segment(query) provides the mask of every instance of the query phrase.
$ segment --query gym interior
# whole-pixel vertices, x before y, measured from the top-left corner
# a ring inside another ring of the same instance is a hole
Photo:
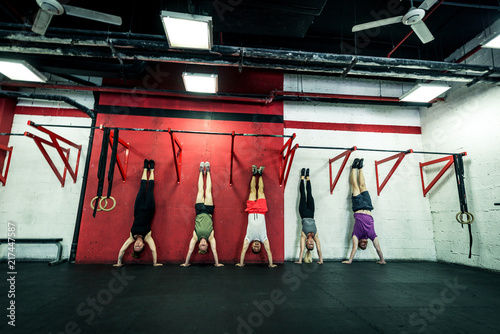
[[[62,65],[44,63],[36,72],[44,82],[25,81],[2,74],[0,96],[0,254],[3,262],[1,332],[38,333],[279,333],[283,332],[448,333],[498,332],[495,316],[500,309],[500,270],[498,213],[500,208],[499,164],[500,118],[498,111],[500,53],[477,42],[500,27],[496,20],[440,59],[418,59],[379,57],[378,50],[360,47],[356,54],[282,49],[225,46],[221,31],[210,51],[176,49],[167,40],[132,34],[128,47],[122,30],[95,33],[96,48],[108,38],[106,53],[88,48],[91,38],[80,29],[70,30],[80,37],[65,46],[63,20],[50,25],[45,36],[12,23],[0,23],[0,37],[13,43],[0,49],[0,60],[28,57],[22,61],[42,64],[44,55]],[[352,256],[354,219],[350,178],[355,159],[364,159],[362,169],[373,206],[372,216],[383,259],[371,240],[365,250],[358,248],[351,263],[343,263]],[[265,225],[274,268],[269,266],[268,251],[245,253],[245,266],[238,266],[249,222],[246,207],[254,166],[265,166],[262,176],[267,204]],[[212,248],[205,254],[193,251],[189,267],[183,267],[195,226],[200,163],[210,162],[211,192],[215,209],[211,217],[220,267],[216,267]],[[134,224],[134,205],[144,171],[144,160],[154,160],[154,196],[156,208],[150,227],[156,253],[147,244],[138,259],[132,246],[119,253]],[[302,170],[307,168],[315,207],[314,219],[321,245],[312,250],[312,263],[301,262],[302,219],[299,209]],[[217,93],[187,93],[183,75],[197,71],[217,80]],[[402,100],[402,95],[420,86],[445,82],[448,90],[426,101]],[[250,6],[230,1],[213,14],[225,9],[226,25],[237,16]],[[66,69],[69,58],[78,63],[88,61],[92,69]],[[144,38],[144,45],[132,44],[133,37]],[[419,1],[436,7],[443,1]],[[4,12],[16,13],[18,8],[6,6]],[[422,43],[414,35],[410,45]],[[219,16],[212,24],[225,24]],[[6,33],[19,30],[19,36]]]

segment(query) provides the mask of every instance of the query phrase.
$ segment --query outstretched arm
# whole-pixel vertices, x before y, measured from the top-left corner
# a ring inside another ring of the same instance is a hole
[[[304,232],[301,232],[300,246],[300,250],[299,257],[298,261],[295,261],[295,263],[300,264],[302,263],[304,249],[305,247],[306,234],[305,236]]]
[[[377,261],[377,263],[382,264],[386,264],[386,260],[385,262],[383,255],[378,239],[378,237],[376,237],[373,241],[374,246],[380,259],[380,261]]]
[[[134,239],[132,235],[129,236],[129,237],[122,246],[119,252],[118,259],[117,263],[113,265],[118,267],[123,265],[122,260],[126,250],[134,241]]]
[[[244,265],[244,261],[246,253],[250,243],[249,241],[245,239],[243,244],[242,251],[240,257],[240,262],[235,266],[243,267]]]
[[[321,247],[320,241],[318,236],[316,232],[314,239],[316,244],[318,256],[319,258],[318,264],[323,264],[323,260],[322,256]]]
[[[210,237],[209,236],[209,241],[214,258],[216,267],[222,267],[223,265],[218,262],[218,257],[216,249],[216,241],[214,237],[214,233],[212,230]]]
[[[275,264],[273,264],[272,253],[270,248],[270,244],[268,238],[265,242],[264,240],[264,247],[267,253],[268,258],[269,262],[268,266],[272,268],[278,266]]]
[[[153,262],[153,266],[160,266],[164,265],[162,264],[157,263],[157,253],[155,243],[151,235],[151,232],[149,232],[147,236],[146,236],[144,240],[149,246],[151,250],[152,254]]]
[[[193,230],[193,236],[190,242],[188,252],[186,258],[185,263],[184,263],[180,265],[186,267],[190,265],[189,262],[190,258],[195,247],[196,243],[198,240],[196,233]]]
[[[357,250],[358,246],[358,238],[354,235],[353,234],[352,239],[353,245],[350,257],[348,261],[344,261],[341,263],[351,264]]]

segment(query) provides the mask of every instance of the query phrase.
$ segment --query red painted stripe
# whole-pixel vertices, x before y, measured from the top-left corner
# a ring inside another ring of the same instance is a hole
[[[16,106],[15,110],[15,114],[26,115],[48,116],[65,117],[82,117],[87,118],[90,117],[83,112],[77,109],[58,108],[42,107],[17,106]]]
[[[311,122],[295,121],[284,121],[284,128],[308,129],[321,130],[325,130],[357,132],[366,132],[389,133],[416,134],[421,134],[421,127],[417,126],[382,125],[370,124],[361,124],[339,123]]]

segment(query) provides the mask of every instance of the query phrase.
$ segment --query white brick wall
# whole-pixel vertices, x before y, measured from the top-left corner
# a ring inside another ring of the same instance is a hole
[[[469,211],[475,215],[475,221],[472,226],[474,241],[472,251],[472,259],[468,259],[469,239],[466,225],[463,230],[454,218],[460,208],[453,167],[429,194],[433,219],[437,256],[438,260],[492,269],[500,270],[500,254],[497,250],[500,233],[499,217],[500,207],[493,204],[500,202],[500,167],[498,162],[500,155],[500,115],[498,111],[500,88],[490,84],[478,84],[468,88],[459,88],[449,94],[446,102],[439,103],[431,108],[422,110],[421,114],[424,148],[450,152],[468,151],[464,158],[465,174],[465,185],[467,193]],[[430,161],[436,157],[427,157]]]
[[[13,152],[7,182],[5,187],[0,186],[0,231],[7,231],[7,222],[16,223],[16,238],[63,238],[63,257],[67,259],[71,246],[80,194],[90,131],[86,130],[67,128],[50,128],[48,129],[75,143],[83,146],[80,158],[80,164],[77,177],[77,182],[73,183],[71,176],[67,172],[65,186],[62,186],[33,140],[23,136],[10,136],[9,146],[13,146]],[[15,115],[11,133],[23,133],[27,131],[43,138],[48,139],[47,135],[32,127],[27,125],[28,119],[40,124],[66,124],[90,126],[91,122],[90,118],[49,117],[22,115]],[[38,258],[43,259],[54,258],[57,248],[53,245],[40,246],[17,244],[17,258]],[[55,149],[49,146],[45,146],[55,165],[62,175],[63,163]],[[71,147],[70,164],[74,169],[77,150]],[[0,257],[5,258],[7,254],[6,245],[0,245]],[[69,147],[65,143],[60,143],[62,147]]]
[[[424,159],[421,155],[411,154],[406,156],[383,190],[381,196],[377,196],[374,161],[389,157],[396,153],[353,151],[332,195],[330,194],[329,165],[328,160],[343,152],[339,150],[316,150],[298,148],[285,192],[285,259],[294,260],[298,257],[301,225],[298,210],[300,169],[304,167],[311,169],[311,180],[316,206],[315,215],[324,258],[338,260],[347,258],[352,246],[351,237],[354,221],[351,209],[349,178],[350,165],[355,157],[365,157],[364,173],[374,206],[375,228],[380,240],[382,249],[387,259],[420,260],[436,260],[431,212],[428,199],[423,197],[421,188],[418,163]],[[382,106],[316,103],[285,102],[284,107],[284,120],[342,123],[420,126],[418,109]],[[285,129],[285,134],[297,133],[296,142],[303,146],[351,147],[402,150],[413,149],[422,150],[422,135],[317,130]],[[284,90],[361,95],[392,96],[400,96],[403,88],[399,83],[393,84],[367,80],[343,80],[334,78],[307,76],[285,75]],[[354,260],[374,260],[378,258],[374,248],[370,245],[365,251],[358,251]],[[379,175],[382,181],[396,160],[379,166]],[[334,162],[333,177],[337,174],[343,159]]]

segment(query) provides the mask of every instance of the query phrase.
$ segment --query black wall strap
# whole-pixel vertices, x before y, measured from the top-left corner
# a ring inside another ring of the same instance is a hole
[[[460,204],[460,209],[462,213],[468,213],[467,201],[464,180],[464,170],[462,154],[454,154],[454,165],[456,178],[457,182],[458,192]],[[471,253],[473,241],[472,233],[471,228],[471,224],[468,224],[469,238],[470,242],[469,247],[469,258],[471,258]],[[463,229],[463,223],[462,226]]]
[[[111,195],[113,180],[117,154],[119,138],[119,130],[114,128],[113,133],[113,142],[112,151],[110,159],[110,163],[108,173],[108,186],[107,197],[108,199]]]
[[[101,148],[101,152],[99,161],[97,174],[98,180],[97,198],[99,199],[102,196],[103,190],[104,181],[108,150],[110,131],[109,127],[103,130],[103,138]],[[95,217],[97,210],[98,205],[97,204],[94,206],[93,217]]]

